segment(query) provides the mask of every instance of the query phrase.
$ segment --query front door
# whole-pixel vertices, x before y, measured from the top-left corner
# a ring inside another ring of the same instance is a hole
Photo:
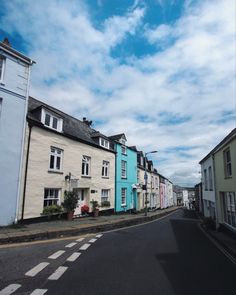
[[[83,189],[74,189],[75,192],[78,197],[78,200],[77,205],[75,209],[74,215],[76,216],[81,215],[81,208],[85,203],[85,190]]]

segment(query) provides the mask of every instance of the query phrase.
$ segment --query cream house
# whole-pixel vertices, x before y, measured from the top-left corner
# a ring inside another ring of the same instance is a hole
[[[19,219],[25,219],[39,217],[42,212],[44,207],[55,204],[60,205],[63,200],[64,190],[74,190],[79,198],[78,205],[75,214],[80,214],[80,209],[83,204],[87,204],[91,208],[90,200],[97,200],[100,205],[105,201],[110,201],[110,209],[114,209],[115,177],[115,153],[113,149],[113,143],[105,136],[91,127],[92,122],[85,119],[81,121],[66,114],[44,103],[33,98],[29,98],[29,103],[27,121],[27,130],[25,139],[25,165],[24,170],[22,195],[19,213]],[[108,209],[107,207],[100,207],[100,210]]]

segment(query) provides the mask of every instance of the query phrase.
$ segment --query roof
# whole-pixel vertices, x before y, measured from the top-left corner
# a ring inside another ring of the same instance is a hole
[[[110,139],[116,141],[123,137],[125,137],[126,140],[126,137],[124,133],[120,133],[122,134],[112,135],[114,136],[109,136]]]
[[[14,49],[10,46],[9,41],[8,43],[6,42],[1,42],[0,40],[0,49],[2,49],[2,50],[10,55],[20,59],[21,60],[26,63],[30,65],[31,65],[36,62],[30,59],[30,58],[26,56]]]
[[[224,139],[209,152],[199,163],[200,164],[202,163],[208,158],[220,149],[224,147],[227,144],[235,137],[236,137],[236,128],[234,128]]]
[[[30,123],[51,131],[52,132],[58,132],[53,130],[46,127],[42,124],[39,116],[37,116],[37,112],[42,108],[46,108],[46,109],[51,111],[51,112],[55,113],[63,119],[63,132],[58,134],[80,141],[96,147],[108,151],[113,152],[115,151],[101,147],[96,139],[96,138],[98,134],[106,138],[108,138],[102,134],[98,131],[92,128],[86,123],[75,118],[43,102],[29,96],[28,109],[28,113],[27,118]]]

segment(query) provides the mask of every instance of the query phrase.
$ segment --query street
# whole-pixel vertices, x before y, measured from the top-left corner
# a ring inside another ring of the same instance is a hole
[[[68,295],[72,294],[93,295],[135,295],[158,294],[162,295],[207,294],[233,294],[235,289],[236,266],[207,238],[199,227],[199,221],[193,213],[181,209],[165,217],[150,223],[106,233],[68,239],[42,242],[0,248],[0,294],[32,294],[36,295],[45,294]]]

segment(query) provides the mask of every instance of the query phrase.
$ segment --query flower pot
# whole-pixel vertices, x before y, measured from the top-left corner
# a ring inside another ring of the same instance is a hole
[[[67,213],[67,220],[72,221],[73,220],[74,212],[75,211],[71,211]]]

